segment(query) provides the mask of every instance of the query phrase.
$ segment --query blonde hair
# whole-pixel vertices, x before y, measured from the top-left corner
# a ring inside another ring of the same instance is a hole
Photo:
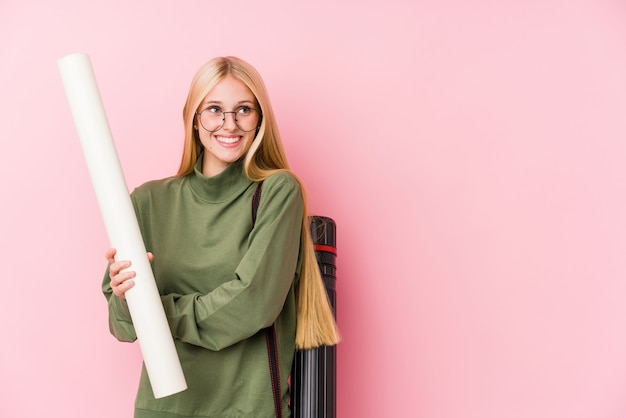
[[[250,64],[236,57],[219,57],[211,60],[200,68],[193,79],[183,113],[184,126],[185,132],[183,153],[178,175],[183,176],[192,173],[196,162],[201,153],[202,148],[194,126],[196,112],[207,94],[220,80],[229,75],[244,83],[253,93],[261,110],[262,118],[258,131],[244,158],[244,173],[251,181],[260,182],[276,172],[286,171],[294,175],[300,185],[304,206],[303,221],[301,226],[302,240],[302,263],[300,277],[296,290],[297,321],[296,338],[296,349],[307,349],[325,345],[335,345],[340,341],[340,337],[316,259],[307,215],[306,194],[302,182],[290,171],[266,88],[259,74]]]

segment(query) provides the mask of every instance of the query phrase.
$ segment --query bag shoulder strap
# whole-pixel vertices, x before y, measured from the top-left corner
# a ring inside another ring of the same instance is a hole
[[[257,213],[260,202],[261,195],[263,182],[262,181],[257,184],[257,185],[252,201],[252,220],[253,228],[256,221]]]
[[[278,353],[276,339],[276,334],[275,325],[273,325],[265,329],[269,367],[271,380],[275,413],[277,418],[282,418],[282,408],[280,384],[280,379],[278,361]],[[252,201],[252,220],[253,228],[256,221],[257,213],[260,202],[263,182],[261,180],[257,185]]]

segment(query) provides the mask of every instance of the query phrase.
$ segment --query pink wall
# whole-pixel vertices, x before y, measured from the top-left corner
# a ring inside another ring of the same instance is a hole
[[[192,74],[200,64],[214,55],[235,54],[250,61],[265,75],[292,164],[308,185],[313,211],[336,219],[339,229],[339,322],[346,340],[339,346],[338,389],[340,417],[515,418],[620,418],[626,416],[626,167],[626,6],[619,0],[517,1],[458,0],[277,2],[154,1],[2,0],[0,7],[0,194],[1,283],[0,417],[130,417],[141,358],[137,346],[118,343],[108,334],[105,302],[99,291],[107,241],[55,62],[73,51],[90,53],[129,186],[174,173],[181,149],[181,109]]]

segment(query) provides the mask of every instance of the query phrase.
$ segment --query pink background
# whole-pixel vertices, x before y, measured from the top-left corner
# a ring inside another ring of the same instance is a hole
[[[181,151],[182,107],[193,72],[209,58],[226,54],[240,55],[258,68],[268,85],[292,167],[307,182],[313,212],[335,218],[339,231],[339,323],[345,339],[338,349],[338,414],[340,418],[419,417],[435,418],[622,417],[626,415],[626,74],[626,5],[620,0],[462,1],[458,0],[356,1],[78,1],[0,0],[0,212],[1,278],[0,417],[131,417],[141,358],[137,345],[119,344],[108,334],[106,305],[99,289],[108,244],[55,61],[72,52],[90,53],[129,187],[176,172]]]

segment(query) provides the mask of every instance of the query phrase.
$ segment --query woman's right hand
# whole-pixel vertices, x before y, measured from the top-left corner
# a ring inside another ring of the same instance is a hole
[[[114,294],[120,298],[125,299],[125,292],[134,286],[135,282],[131,279],[135,277],[136,273],[133,271],[127,271],[121,272],[121,270],[128,268],[132,263],[128,260],[115,261],[116,249],[110,248],[105,253],[105,257],[109,264],[109,269],[110,285]]]

